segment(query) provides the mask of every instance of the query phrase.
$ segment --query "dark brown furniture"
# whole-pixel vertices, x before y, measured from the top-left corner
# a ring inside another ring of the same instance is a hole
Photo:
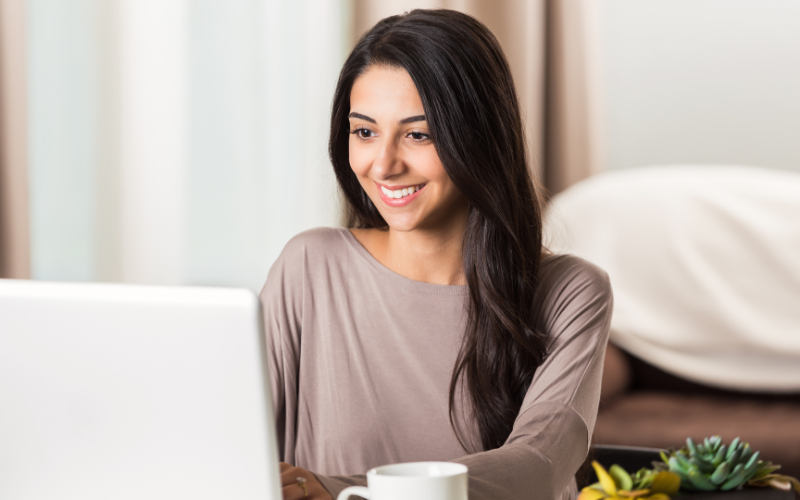
[[[600,408],[593,438],[593,443],[658,448],[681,447],[688,436],[696,440],[719,434],[726,443],[738,436],[756,450],[760,450],[763,458],[782,465],[781,473],[800,477],[800,394],[779,395],[728,391],[691,382],[663,371],[610,344],[606,355]]]

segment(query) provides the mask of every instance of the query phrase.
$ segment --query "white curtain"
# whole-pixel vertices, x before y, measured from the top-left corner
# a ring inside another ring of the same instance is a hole
[[[349,2],[340,0],[28,0],[29,90],[28,97],[31,211],[32,275],[33,279],[118,281],[146,283],[227,285],[260,288],[270,266],[287,240],[303,229],[336,223],[338,204],[336,186],[326,153],[330,103],[338,71],[350,46]]]

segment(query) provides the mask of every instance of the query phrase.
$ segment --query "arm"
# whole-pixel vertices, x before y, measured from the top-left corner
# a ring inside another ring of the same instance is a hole
[[[263,317],[273,406],[275,417],[276,431],[283,497],[287,500],[303,498],[307,500],[331,500],[331,495],[313,473],[293,465],[296,461],[295,453],[297,432],[296,425],[300,352],[304,299],[305,247],[295,239],[289,242],[270,270],[265,284],[260,295]],[[306,479],[301,487],[298,478]]]
[[[556,499],[564,492],[587,454],[598,408],[604,353],[609,331],[612,306],[612,296],[607,276],[594,266],[573,257],[560,257],[568,260],[552,269],[550,275],[543,275],[541,287],[542,326],[553,339],[549,356],[536,372],[511,433],[505,444],[497,449],[466,456],[454,461],[468,465],[470,480],[470,500],[505,498]]]
[[[296,419],[299,347],[302,321],[302,260],[293,258],[288,244],[270,270],[265,285],[260,294],[264,322],[267,354],[276,427],[279,460],[294,463],[294,454],[296,430],[294,426]]]

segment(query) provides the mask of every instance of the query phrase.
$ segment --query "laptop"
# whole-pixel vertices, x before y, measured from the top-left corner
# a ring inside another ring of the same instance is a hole
[[[43,282],[0,279],[0,499],[27,500],[79,499],[84,500],[116,499],[155,500],[202,499],[281,500],[281,492],[276,440],[259,299],[252,291],[241,289]]]

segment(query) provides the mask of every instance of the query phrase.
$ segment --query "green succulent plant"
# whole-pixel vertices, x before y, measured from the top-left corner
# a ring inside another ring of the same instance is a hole
[[[668,470],[678,475],[681,479],[681,489],[687,491],[731,490],[740,487],[757,475],[763,476],[775,470],[771,463],[759,460],[760,451],[753,452],[748,443],[742,443],[738,437],[728,446],[722,443],[720,435],[704,439],[703,443],[695,443],[691,438],[687,438],[685,447],[667,454],[662,452],[661,456]]]

